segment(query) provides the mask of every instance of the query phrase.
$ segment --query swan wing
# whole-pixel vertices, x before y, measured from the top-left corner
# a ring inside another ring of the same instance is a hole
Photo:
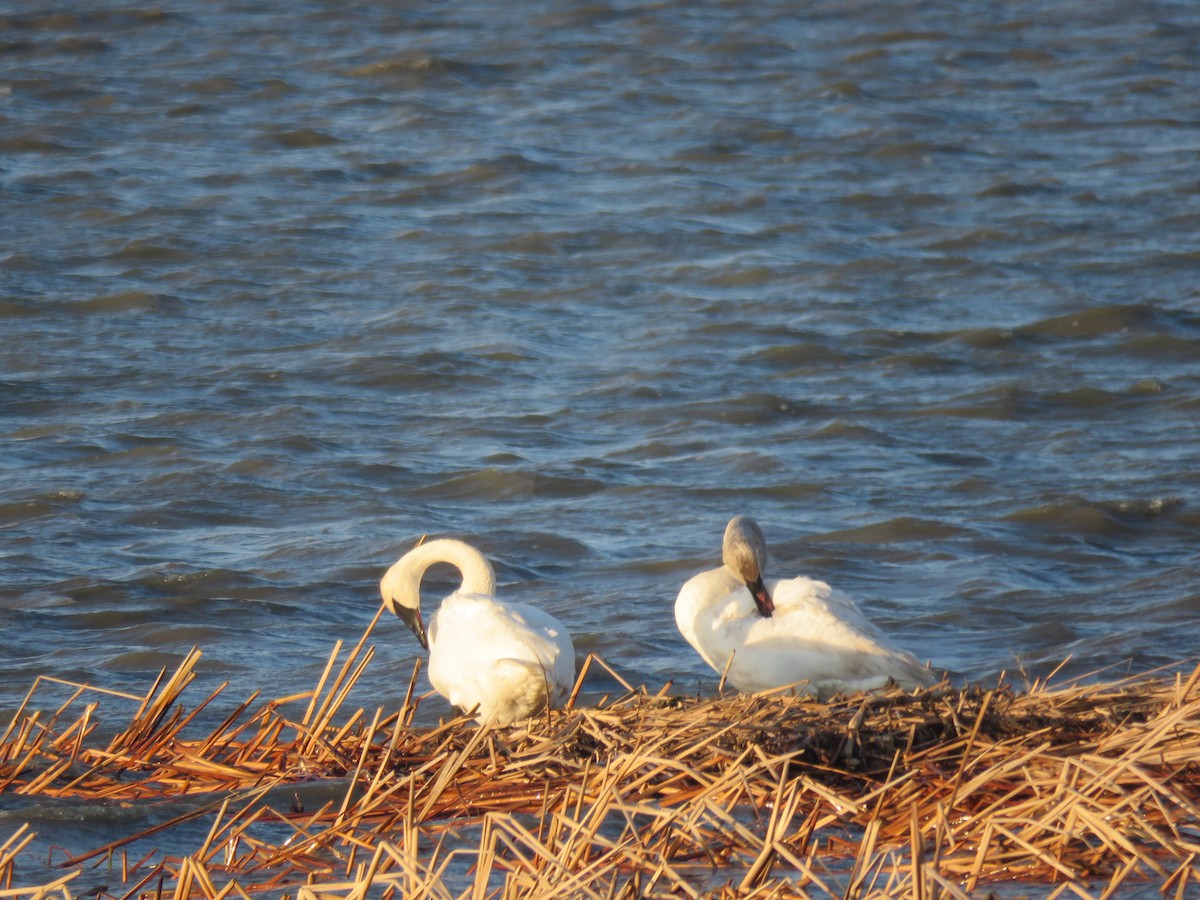
[[[741,690],[760,690],[806,681],[811,691],[820,695],[878,688],[892,680],[907,688],[932,684],[935,680],[931,671],[910,654],[896,647],[875,624],[868,620],[851,598],[816,580],[802,577],[768,584],[777,607],[772,618],[731,619],[727,631],[729,645],[738,644],[728,679]]]
[[[887,641],[882,631],[864,615],[853,599],[822,581],[802,576],[770,582],[769,586],[777,608],[783,618],[799,615],[809,618],[811,628],[835,631],[843,630],[856,632],[877,640]]]
[[[575,655],[572,641],[566,628],[560,621],[540,608],[521,603],[509,604],[515,622],[522,623],[530,633],[529,644],[550,677],[551,689],[551,703],[558,704],[565,700],[574,685],[575,675]]]

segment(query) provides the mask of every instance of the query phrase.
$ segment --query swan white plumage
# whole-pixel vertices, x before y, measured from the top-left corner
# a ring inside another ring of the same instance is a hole
[[[721,567],[697,574],[683,585],[676,600],[675,613],[679,631],[715,671],[726,674],[726,680],[740,691],[754,692],[802,682],[797,689],[822,696],[884,687],[892,681],[908,690],[936,682],[933,672],[909,653],[895,647],[873,623],[866,619],[852,600],[825,583],[805,577],[789,579],[763,579],[767,545],[758,524],[745,515],[731,518],[724,535]]]
[[[428,678],[435,690],[464,712],[477,711],[477,720],[506,725],[563,703],[573,686],[575,661],[573,643],[564,625],[548,613],[527,604],[503,602],[495,598],[496,581],[492,566],[476,548],[456,539],[437,539],[418,545],[389,568],[379,584],[384,604],[411,628],[424,648],[429,651]],[[443,600],[425,629],[420,610],[420,587],[426,569],[437,563],[448,563],[460,570],[461,586]]]

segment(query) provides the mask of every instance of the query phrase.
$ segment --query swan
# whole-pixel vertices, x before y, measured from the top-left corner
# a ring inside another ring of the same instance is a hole
[[[883,687],[893,682],[908,690],[936,682],[933,671],[907,652],[896,648],[848,597],[823,582],[801,576],[790,579],[763,579],[767,553],[765,538],[756,521],[744,515],[730,519],[724,535],[721,567],[700,573],[684,583],[675,604],[676,623],[682,635],[714,670],[740,691],[755,692],[806,681],[800,688],[819,697]]]
[[[520,603],[508,603],[495,598],[496,581],[492,566],[477,549],[457,539],[436,539],[416,546],[389,568],[379,584],[385,606],[406,623],[429,654],[428,679],[436,691],[464,712],[476,711],[477,721],[505,725],[537,714],[548,706],[561,706],[573,686],[575,660],[573,644],[565,627],[554,617],[535,607]],[[444,599],[426,629],[421,616],[420,587],[426,569],[439,562],[456,566],[462,578],[459,588]]]

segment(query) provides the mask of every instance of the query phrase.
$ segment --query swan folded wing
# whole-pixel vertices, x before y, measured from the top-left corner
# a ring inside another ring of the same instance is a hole
[[[887,635],[873,622],[866,617],[850,597],[822,582],[803,577],[778,581],[771,589],[777,597],[778,617],[782,623],[790,616],[803,617],[803,629],[812,636],[825,636],[830,642],[852,648],[863,648],[873,644],[892,652],[902,652],[895,649]]]
[[[552,703],[564,699],[573,684],[575,675],[575,660],[573,644],[564,626],[555,618],[537,607],[514,602],[509,608],[515,620],[523,623],[527,637],[527,644],[550,675],[552,686]]]
[[[906,653],[872,643],[848,646],[803,638],[793,634],[767,635],[756,634],[737,651],[728,671],[728,681],[742,691],[758,691],[796,684],[819,696],[880,688],[893,681],[908,689],[933,683],[932,673]]]
[[[784,612],[793,609],[822,621],[834,620],[857,629],[862,633],[882,638],[883,634],[878,627],[865,616],[853,599],[843,592],[835,589],[825,582],[803,576],[767,582],[777,607]]]
[[[908,653],[895,647],[878,627],[865,618],[852,600],[824,583],[801,577],[767,585],[776,599],[776,612],[771,618],[738,616],[732,598],[723,613],[723,620],[713,634],[712,647],[727,660],[730,653],[735,657],[729,668],[728,680],[740,690],[758,691],[806,681],[811,691],[821,695],[882,687],[892,680],[907,688],[934,683],[933,673]]]

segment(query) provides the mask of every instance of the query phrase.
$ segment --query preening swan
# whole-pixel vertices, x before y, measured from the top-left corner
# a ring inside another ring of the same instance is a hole
[[[798,687],[823,697],[836,693],[879,688],[893,681],[906,689],[934,684],[935,674],[910,654],[893,646],[878,628],[866,619],[851,599],[822,582],[804,577],[789,579],[763,579],[767,544],[757,523],[743,515],[729,521],[724,537],[721,567],[698,574],[684,584],[676,600],[675,613],[678,630],[716,672],[727,672],[726,680],[740,691],[753,692],[805,681]]]
[[[420,544],[391,566],[379,584],[384,604],[411,628],[424,648],[429,650],[428,678],[435,690],[466,713],[477,708],[477,719],[503,725],[535,715],[550,705],[561,705],[572,689],[575,665],[573,644],[565,627],[551,615],[527,604],[502,602],[494,597],[496,585],[493,567],[477,549],[459,540],[439,539]],[[460,588],[445,598],[425,628],[420,609],[420,587],[426,569],[437,563],[448,563],[459,569],[462,579]]]

